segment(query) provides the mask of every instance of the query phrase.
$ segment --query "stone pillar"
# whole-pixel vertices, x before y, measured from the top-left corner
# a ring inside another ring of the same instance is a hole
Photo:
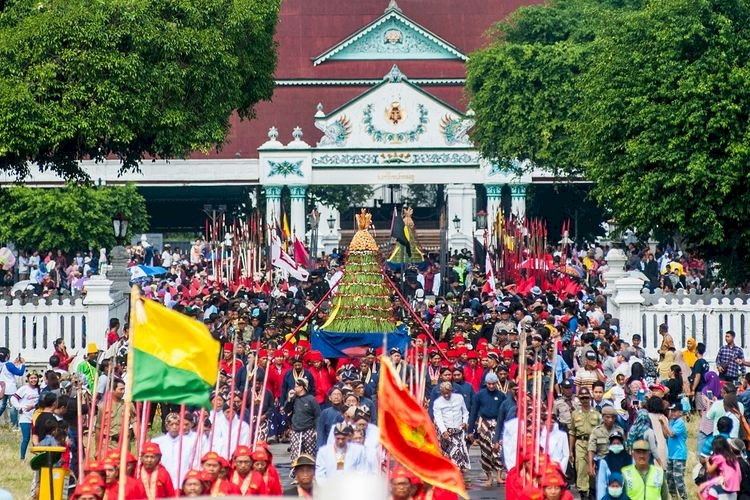
[[[473,249],[473,242],[472,238],[474,230],[474,210],[476,193],[473,184],[450,184],[445,187],[445,192],[447,197],[448,215],[447,225],[448,227],[448,244],[451,251],[466,248]],[[460,221],[459,227],[457,231],[453,221],[457,216]]]
[[[613,298],[617,305],[620,327],[619,338],[630,343],[633,335],[637,333],[642,335],[641,306],[644,302],[641,292],[643,285],[642,280],[635,278],[622,278],[615,280],[614,285],[616,292]]]
[[[101,348],[107,347],[106,336],[109,326],[109,307],[114,302],[110,294],[110,288],[114,282],[101,275],[94,275],[86,284],[86,294],[83,303],[87,310],[86,337],[86,342],[94,342]],[[122,323],[126,323],[128,318],[119,318]]]
[[[125,247],[118,245],[111,250],[109,257],[110,268],[107,274],[111,285],[111,293],[116,301],[121,295],[130,293],[130,287],[129,283],[130,277],[128,267],[130,256]]]
[[[510,184],[511,196],[511,213],[523,220],[525,218],[526,208],[526,196],[527,184]]]
[[[305,210],[306,186],[290,186],[291,211],[290,216],[290,230],[298,236],[303,241],[306,230],[306,214]]]
[[[270,185],[265,187],[266,199],[266,209],[265,214],[267,227],[273,227],[278,219],[280,221],[281,213],[281,196],[282,186]]]
[[[493,242],[494,225],[497,218],[498,212],[502,210],[502,184],[486,184],[487,200],[487,225],[489,238],[489,242]]]
[[[604,274],[604,278],[606,282],[606,287],[603,293],[607,297],[608,307],[608,312],[616,316],[617,314],[617,302],[611,300],[616,292],[615,281],[624,278],[628,276],[624,270],[627,259],[625,254],[622,249],[615,247],[610,249],[605,258],[607,262],[608,269]]]
[[[340,214],[338,210],[318,203],[316,208],[320,214],[320,220],[318,230],[318,254],[325,252],[326,256],[331,254],[335,248],[339,248],[340,242]],[[333,229],[329,228],[329,219],[334,219]]]

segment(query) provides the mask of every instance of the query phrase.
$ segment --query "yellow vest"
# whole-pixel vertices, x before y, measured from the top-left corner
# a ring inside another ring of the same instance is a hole
[[[627,497],[632,500],[661,500],[661,490],[664,479],[664,471],[660,468],[651,464],[646,477],[645,485],[640,473],[634,465],[629,465],[622,468],[621,473],[623,475]]]

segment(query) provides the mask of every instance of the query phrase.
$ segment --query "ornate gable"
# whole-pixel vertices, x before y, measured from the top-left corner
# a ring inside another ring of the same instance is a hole
[[[383,81],[329,114],[324,114],[322,104],[318,104],[318,111],[315,116],[315,126],[325,134],[318,144],[318,148],[372,149],[395,148],[462,148],[471,147],[468,131],[473,124],[473,119],[438,99],[412,83],[402,74],[395,64]]]
[[[383,15],[314,59],[312,64],[317,65],[329,60],[427,60],[438,59],[467,61],[468,57],[451,44],[404,16],[396,2],[392,1]]]

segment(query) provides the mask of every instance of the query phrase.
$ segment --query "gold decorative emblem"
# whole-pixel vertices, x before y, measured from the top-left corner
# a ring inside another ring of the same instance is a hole
[[[401,107],[400,101],[393,101],[390,105],[386,110],[386,119],[396,125],[403,119],[405,118],[405,111]]]
[[[384,37],[384,42],[391,45],[400,44],[402,43],[403,36],[401,31],[397,29],[390,29],[385,32]]]

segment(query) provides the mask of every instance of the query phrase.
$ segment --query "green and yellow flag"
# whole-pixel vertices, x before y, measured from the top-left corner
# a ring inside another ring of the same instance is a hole
[[[167,308],[153,301],[143,299],[135,286],[132,292],[130,325],[131,331],[130,337],[132,360],[131,364],[132,376],[132,401],[152,401],[210,407],[209,397],[217,378],[220,345],[202,323]]]

